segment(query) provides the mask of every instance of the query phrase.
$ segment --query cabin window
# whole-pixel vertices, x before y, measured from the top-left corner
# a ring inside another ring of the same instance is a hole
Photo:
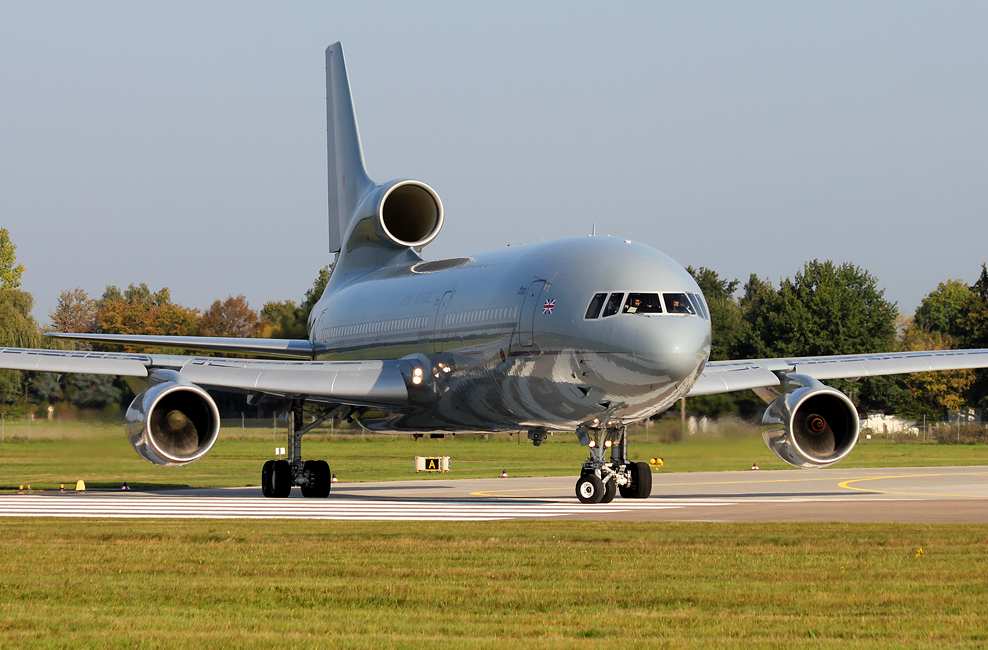
[[[673,314],[695,314],[696,312],[685,293],[664,293],[664,299],[667,312]]]
[[[585,319],[596,319],[599,315],[607,295],[606,293],[596,293],[591,300],[585,315]]]
[[[624,293],[612,293],[606,304],[603,314],[603,317],[611,316],[617,313],[620,309],[624,295]]]
[[[629,293],[624,308],[624,313],[637,314],[643,314],[662,313],[661,302],[657,293]]]

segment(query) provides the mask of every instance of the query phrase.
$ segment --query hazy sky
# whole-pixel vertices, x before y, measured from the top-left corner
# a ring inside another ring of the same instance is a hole
[[[433,185],[446,205],[446,226],[424,256],[438,258],[545,239],[598,232],[641,241],[665,251],[684,265],[707,266],[730,278],[791,276],[812,258],[850,261],[871,271],[902,311],[909,313],[939,282],[955,277],[971,283],[988,257],[988,3],[827,2],[643,3],[444,3],[52,2],[0,3],[0,226],[8,228],[24,265],[23,288],[33,293],[43,322],[61,290],[79,286],[98,297],[106,284],[168,286],[176,302],[205,309],[214,299],[244,293],[256,309],[268,300],[300,299],[330,255],[327,251],[324,49],[339,39],[344,45],[368,171],[377,182],[411,176]]]

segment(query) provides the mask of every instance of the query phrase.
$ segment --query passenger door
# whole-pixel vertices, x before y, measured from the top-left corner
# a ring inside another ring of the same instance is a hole
[[[539,307],[541,295],[546,283],[546,280],[536,280],[530,284],[526,292],[524,301],[522,306],[519,324],[519,344],[523,347],[532,347],[534,344],[534,320],[537,308]]]

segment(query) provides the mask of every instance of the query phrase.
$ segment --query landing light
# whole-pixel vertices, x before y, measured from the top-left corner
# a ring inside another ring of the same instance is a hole
[[[590,448],[592,448],[596,447],[596,444],[594,440],[590,440],[589,445]]]
[[[443,368],[443,372],[445,373],[449,373],[451,370],[448,366],[444,366]]]
[[[420,376],[414,376],[412,379],[412,383],[415,385],[419,385],[422,381],[422,377]]]
[[[605,441],[605,446],[606,448],[610,448],[612,445],[612,441],[608,439],[608,440]]]
[[[423,374],[423,372],[422,368],[415,367],[413,371],[413,375],[417,377],[421,377]]]

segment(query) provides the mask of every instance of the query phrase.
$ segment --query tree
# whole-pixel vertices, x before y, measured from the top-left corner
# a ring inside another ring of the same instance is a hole
[[[0,290],[0,347],[35,348],[43,346],[37,323],[31,315],[34,300],[29,293],[14,289],[5,288]],[[20,371],[10,370],[0,370],[0,403],[10,403],[23,396],[24,378]]]
[[[972,301],[977,300],[977,294],[966,284],[958,280],[949,280],[945,283],[940,283],[935,291],[931,292],[922,302],[916,311],[914,320],[917,327],[922,331],[942,333],[956,339],[966,337],[965,317],[971,306]]]
[[[910,392],[913,399],[903,408],[903,412],[917,419],[924,416],[934,419],[943,418],[947,412],[961,409],[967,402],[965,394],[972,386],[976,377],[974,369],[918,373],[903,376],[901,380]],[[922,350],[953,349],[955,346],[950,336],[941,332],[931,332],[913,321],[906,324],[903,332],[902,347],[906,350]]]
[[[199,334],[203,336],[252,337],[256,335],[258,327],[258,313],[251,309],[245,297],[241,294],[236,297],[230,296],[223,302],[216,300],[200,319],[199,324]]]
[[[94,300],[90,299],[87,293],[82,289],[78,287],[72,290],[63,290],[60,295],[55,309],[48,312],[51,323],[51,329],[56,332],[79,333],[93,332],[96,327],[97,306]]]
[[[99,333],[191,336],[198,332],[200,318],[198,310],[186,308],[171,302],[169,289],[165,288],[153,293],[144,283],[137,285],[131,284],[126,291],[122,292],[116,286],[108,285],[103,295],[96,303],[95,331]]]
[[[749,326],[748,337],[739,348],[748,358],[816,356],[884,352],[898,348],[896,336],[897,305],[886,300],[874,277],[865,270],[848,263],[837,266],[831,261],[814,261],[805,264],[803,270],[790,279],[782,279],[778,291],[752,274],[740,301],[742,316]],[[831,382],[834,387],[847,392],[866,410],[894,411],[909,399],[909,394],[893,377],[864,378],[859,384],[839,380]]]
[[[884,299],[884,291],[878,288],[876,279],[869,272],[847,263],[837,266],[831,261],[820,262],[814,259],[791,279],[783,279],[775,295],[759,290],[759,299],[747,301],[746,319],[755,328],[769,356],[810,356],[890,351],[896,346],[896,305]]]
[[[16,246],[10,239],[8,230],[4,228],[0,228],[0,289],[17,289],[20,285],[20,278],[25,269],[23,265],[16,264]]]
[[[308,320],[311,312],[317,302],[321,298],[332,272],[332,263],[322,268],[315,279],[311,288],[306,292],[301,305],[297,306],[293,301],[269,302],[264,305],[261,310],[261,319],[259,330],[262,337],[271,338],[308,339]]]

